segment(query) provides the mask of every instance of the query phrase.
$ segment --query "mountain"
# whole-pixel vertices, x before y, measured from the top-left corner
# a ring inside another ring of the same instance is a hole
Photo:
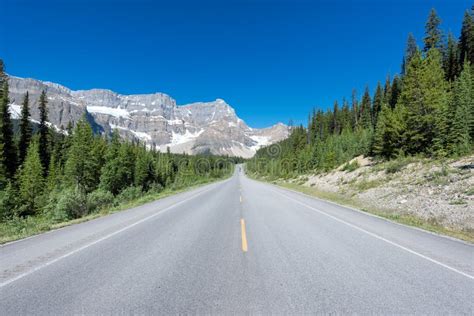
[[[29,90],[32,121],[39,120],[38,99],[42,90],[46,90],[48,98],[48,116],[50,125],[60,131],[70,123],[75,124],[86,112],[95,132],[108,133],[116,129],[123,138],[144,141],[148,147],[164,151],[169,147],[171,152],[180,153],[185,152],[191,154],[208,153],[248,158],[253,156],[258,148],[287,138],[289,129],[286,125],[279,123],[268,128],[256,129],[250,127],[236,115],[235,110],[222,99],[209,102],[200,102],[178,106],[173,98],[162,93],[131,95],[122,95],[109,90],[99,89],[74,91],[59,84],[32,79],[9,76],[11,111],[13,116],[18,117],[21,111],[21,104],[24,94]]]

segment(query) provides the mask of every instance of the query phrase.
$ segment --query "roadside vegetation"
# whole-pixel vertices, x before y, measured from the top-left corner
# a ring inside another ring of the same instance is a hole
[[[372,96],[367,86],[360,100],[354,89],[350,102],[346,99],[335,102],[333,108],[327,110],[317,109],[310,112],[307,128],[301,125],[293,127],[289,138],[259,150],[253,159],[247,160],[246,167],[250,175],[279,183],[288,183],[290,179],[294,185],[301,185],[308,182],[300,179],[304,177],[322,175],[335,171],[346,171],[346,176],[359,170],[360,164],[354,157],[368,157],[374,166],[373,171],[384,171],[385,177],[369,177],[353,181],[351,188],[343,188],[361,193],[384,185],[410,164],[420,161],[425,164],[431,161],[440,162],[441,167],[417,180],[421,186],[423,181],[440,186],[446,186],[451,172],[444,164],[447,160],[471,156],[474,148],[474,8],[465,11],[459,41],[451,34],[445,35],[440,28],[441,21],[433,8],[426,23],[422,50],[413,36],[409,34],[400,73],[391,78],[387,76],[383,84],[379,82]],[[451,199],[451,205],[466,205],[463,198],[456,197]],[[465,177],[470,177],[471,166],[468,162]],[[340,179],[342,184],[350,180]],[[427,222],[425,217],[421,222]]]
[[[14,122],[9,111],[8,82],[1,59],[0,62],[0,243],[92,218],[111,212],[147,202],[196,185],[210,182],[229,176],[237,159],[231,160],[227,157],[207,156],[192,156],[181,154],[161,153],[138,142],[122,141],[116,132],[111,135],[100,135],[93,132],[86,113],[83,118],[73,126],[58,131],[48,127],[47,96],[45,90],[38,101],[41,117],[39,124],[33,124],[30,119],[30,102],[28,93],[24,96],[20,121]]]

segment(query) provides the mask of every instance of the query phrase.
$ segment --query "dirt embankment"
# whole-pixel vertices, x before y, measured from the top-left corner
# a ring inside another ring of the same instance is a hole
[[[431,160],[410,158],[381,163],[375,163],[368,159],[359,157],[329,173],[301,176],[290,181],[297,184],[310,187],[323,192],[336,193],[357,202],[356,204],[391,215],[407,215],[416,217],[432,224],[444,227],[448,229],[474,234],[474,155],[461,159],[441,162]]]

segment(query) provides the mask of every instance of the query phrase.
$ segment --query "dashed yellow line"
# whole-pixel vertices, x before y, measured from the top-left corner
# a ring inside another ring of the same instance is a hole
[[[246,233],[245,221],[242,217],[241,222],[241,230],[242,246],[242,250],[243,252],[247,252],[248,251],[248,247]]]

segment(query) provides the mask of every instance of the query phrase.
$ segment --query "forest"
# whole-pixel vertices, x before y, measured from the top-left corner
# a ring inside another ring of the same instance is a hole
[[[388,76],[377,86],[372,96],[367,86],[360,100],[357,95],[357,91],[353,90],[351,100],[343,99],[340,104],[337,100],[331,110],[313,110],[308,119],[308,127],[298,126],[292,127],[292,133],[288,139],[259,150],[255,156],[247,162],[247,170],[256,174],[273,177],[290,177],[307,172],[315,172],[328,171],[343,164],[360,155],[370,156],[378,160],[387,160],[415,156],[420,156],[438,159],[468,155],[473,153],[474,136],[474,7],[464,13],[459,40],[451,34],[445,35],[440,28],[441,20],[433,8],[425,25],[425,35],[421,49],[413,35],[409,33],[400,73],[392,77]]]
[[[195,185],[223,178],[231,175],[234,164],[238,159],[208,155],[199,155],[173,154],[168,151],[164,153],[148,148],[141,142],[121,140],[115,131],[110,135],[100,135],[94,134],[86,115],[73,127],[71,123],[65,130],[57,131],[48,124],[47,92],[43,91],[39,99],[40,119],[39,123],[32,122],[30,115],[30,102],[28,92],[24,95],[20,120],[13,120],[9,109],[8,82],[2,59],[0,61],[0,143],[0,239],[13,235],[23,235],[49,229],[58,223],[76,219],[140,199],[145,196],[158,197],[161,193],[172,192]]]

